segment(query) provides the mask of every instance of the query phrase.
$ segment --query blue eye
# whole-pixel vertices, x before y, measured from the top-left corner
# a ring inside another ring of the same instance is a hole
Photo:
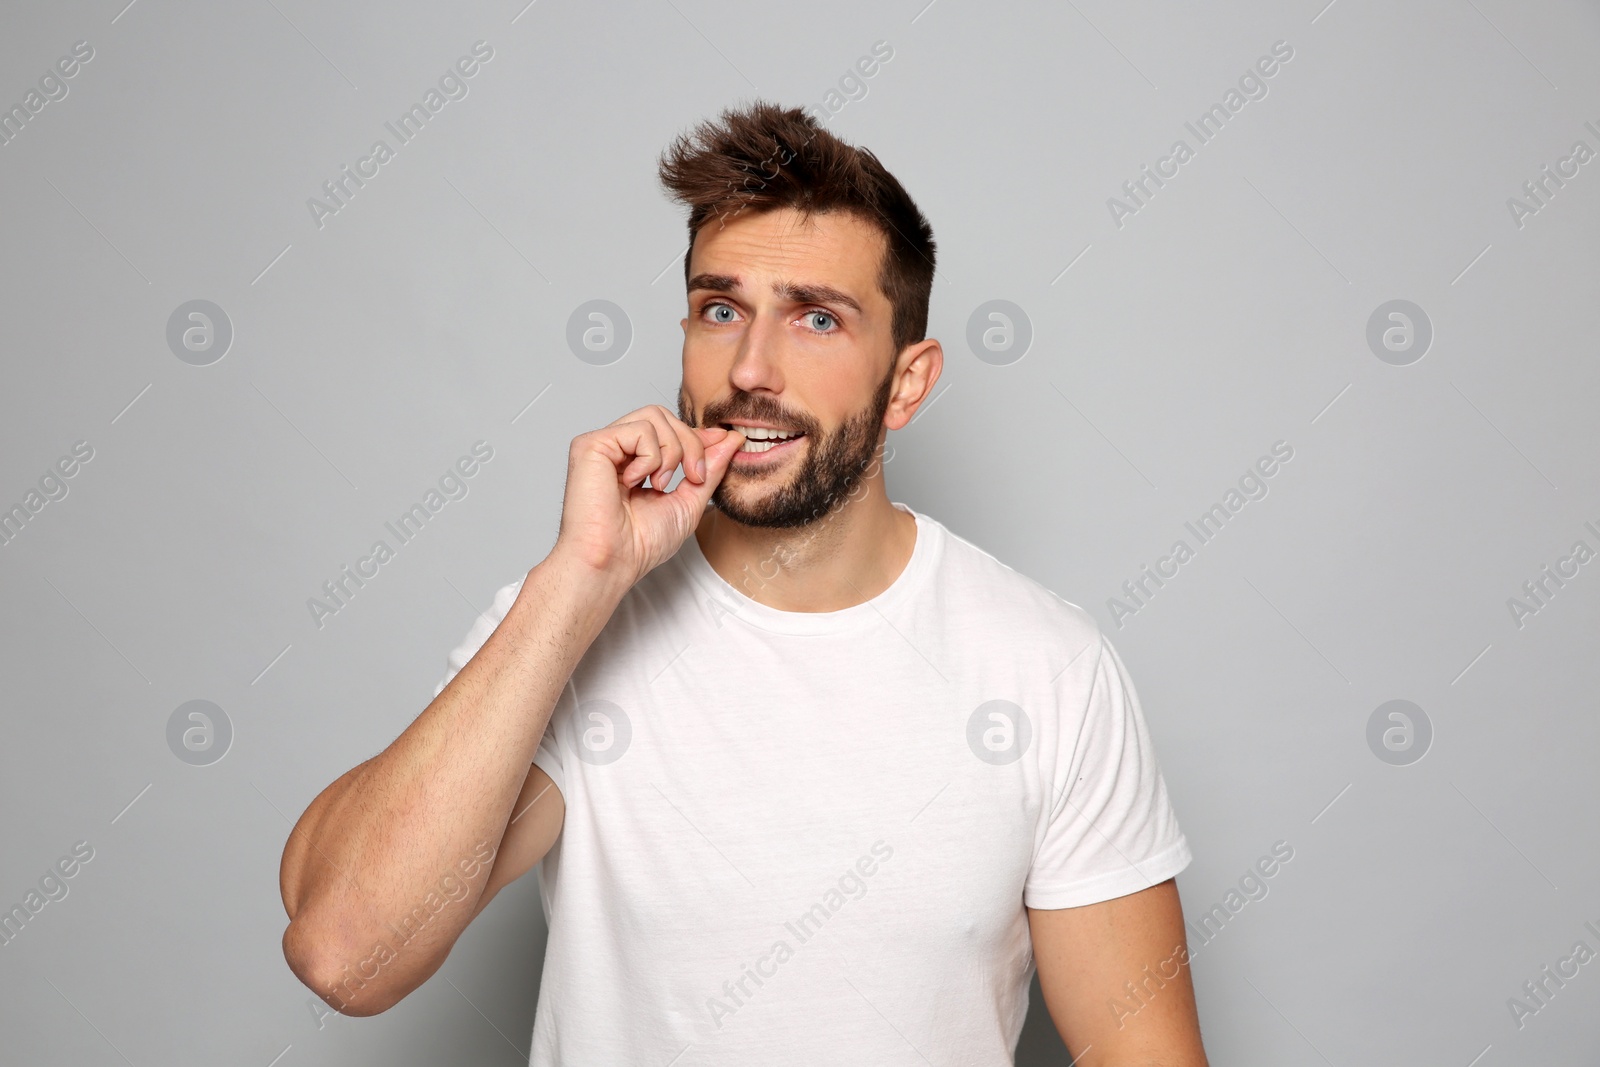
[[[730,316],[733,314],[734,310],[731,306],[721,303],[715,303],[708,306],[706,310],[718,312],[728,312]],[[731,321],[731,318],[717,318],[716,321],[725,323]]]
[[[836,325],[836,321],[830,313],[823,311],[813,311],[806,314],[815,317],[820,317],[828,322]],[[817,332],[834,332],[830,329],[822,328]]]

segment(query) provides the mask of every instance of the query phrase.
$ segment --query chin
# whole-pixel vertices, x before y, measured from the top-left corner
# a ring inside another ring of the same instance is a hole
[[[791,529],[805,526],[816,517],[803,512],[773,514],[770,504],[782,487],[775,487],[769,492],[744,494],[724,494],[719,486],[718,494],[713,497],[713,503],[726,519],[748,527],[771,529]]]

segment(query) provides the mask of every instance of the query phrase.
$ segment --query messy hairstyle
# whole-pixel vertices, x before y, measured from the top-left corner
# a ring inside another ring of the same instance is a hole
[[[883,234],[887,247],[878,272],[878,285],[893,309],[892,336],[896,353],[926,337],[929,303],[935,267],[935,247],[931,227],[907,192],[870,150],[845,143],[800,108],[783,109],[760,100],[745,109],[725,109],[718,120],[704,122],[679,137],[659,156],[659,178],[671,197],[689,207],[689,249],[685,254],[685,283],[689,281],[689,262],[696,234],[710,221],[724,223],[746,209],[756,214],[787,207],[798,210],[803,218],[838,210],[851,213]]]

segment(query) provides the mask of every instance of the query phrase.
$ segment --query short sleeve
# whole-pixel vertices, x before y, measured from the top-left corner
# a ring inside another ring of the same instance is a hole
[[[1046,827],[1036,848],[1024,891],[1024,905],[1038,910],[1077,907],[1126,895],[1162,882],[1184,869],[1193,858],[1172,807],[1132,680],[1110,641],[1101,633],[1096,647],[1086,649],[1076,670],[1069,666],[1062,693],[1087,693],[1080,717],[1064,706]]]
[[[507,615],[519,594],[526,576],[499,589],[489,609],[478,616],[459,645],[450,652],[447,658],[447,672],[435,688],[431,699],[436,699],[455,677],[477,653]],[[566,790],[555,732],[555,721],[557,716],[553,713],[533,759],[533,764],[544,770],[564,795]]]

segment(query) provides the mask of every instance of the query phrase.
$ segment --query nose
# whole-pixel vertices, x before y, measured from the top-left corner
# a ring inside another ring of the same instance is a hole
[[[784,338],[784,325],[777,316],[763,312],[757,312],[752,322],[742,335],[729,377],[730,383],[737,389],[748,392],[765,391],[777,393],[782,391],[783,383],[781,360]]]

